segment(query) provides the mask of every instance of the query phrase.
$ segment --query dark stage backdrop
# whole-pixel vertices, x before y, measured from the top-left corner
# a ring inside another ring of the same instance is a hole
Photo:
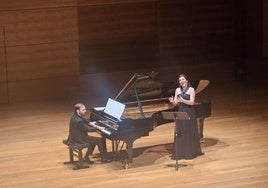
[[[263,3],[263,22],[262,20],[263,26],[263,56],[267,58],[268,60],[268,10],[267,12],[268,8],[268,1],[266,0],[266,1],[264,0]]]
[[[158,56],[157,19],[157,6],[156,2],[142,2],[138,3],[123,3],[113,4],[91,5],[78,7],[79,46],[80,66],[80,72],[83,74],[103,72],[109,72],[145,68],[151,68],[158,65]]]
[[[190,0],[158,0],[154,1],[146,1],[109,4],[93,5],[87,4],[78,6],[79,53],[80,63],[80,73],[82,74],[119,71],[146,68],[152,69],[155,67],[176,66],[181,64],[206,63],[211,59],[223,61],[232,59],[234,53],[235,33],[234,19],[235,7],[232,0]]]

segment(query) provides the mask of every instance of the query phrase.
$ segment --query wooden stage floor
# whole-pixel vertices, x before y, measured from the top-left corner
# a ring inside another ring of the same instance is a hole
[[[92,187],[96,188],[107,187],[122,187],[126,188],[139,187],[153,188],[158,187],[170,188],[181,187],[185,188],[196,187],[216,188],[214,187],[268,187],[268,92],[264,84],[250,85],[246,83],[231,83],[218,86],[212,84],[206,92],[212,101],[212,116],[206,119],[204,129],[205,143],[201,145],[204,155],[192,160],[180,160],[179,164],[185,165],[176,172],[172,166],[176,163],[168,157],[172,148],[174,126],[172,123],[160,126],[150,133],[150,136],[140,138],[134,142],[134,160],[131,168],[126,170],[118,160],[107,164],[100,164],[98,158],[94,158],[95,162],[90,168],[73,171],[71,165],[64,165],[63,162],[68,160],[68,151],[62,140],[67,138],[69,118],[73,110],[73,101],[64,101],[5,105],[0,105],[0,187],[7,188],[12,187],[27,188],[54,187]],[[109,142],[108,149],[112,149]]]

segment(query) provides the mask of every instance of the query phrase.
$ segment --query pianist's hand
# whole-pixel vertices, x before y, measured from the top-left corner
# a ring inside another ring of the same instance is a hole
[[[104,130],[105,128],[106,127],[96,126],[96,128],[100,130]]]
[[[88,124],[94,127],[98,126],[97,125],[95,121],[91,121],[93,122],[89,122]]]

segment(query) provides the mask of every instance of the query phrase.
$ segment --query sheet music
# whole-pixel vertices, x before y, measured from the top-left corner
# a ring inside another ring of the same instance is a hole
[[[119,120],[121,117],[125,109],[125,105],[121,103],[110,98],[109,98],[104,110],[105,113]]]

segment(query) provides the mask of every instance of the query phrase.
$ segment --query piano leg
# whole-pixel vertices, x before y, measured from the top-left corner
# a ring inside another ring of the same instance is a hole
[[[198,122],[199,128],[200,142],[203,143],[204,143],[203,131],[204,123],[204,118],[199,118]]]
[[[126,149],[127,151],[127,159],[126,160],[125,169],[131,168],[132,163],[133,149],[133,143],[134,141],[127,143]]]
[[[124,140],[121,144],[121,146],[119,149],[120,141],[121,140],[113,140],[112,143],[112,149],[114,154],[114,158],[116,161],[119,157],[119,152],[123,150],[124,144],[126,145],[126,156],[124,156],[121,160],[124,167],[126,169],[130,168],[132,164],[133,150],[133,144],[135,140],[136,139],[126,139],[128,140]]]
[[[124,158],[121,158],[121,161],[125,169],[131,168],[133,159],[133,144],[136,139],[136,137],[129,137],[129,135],[126,137],[124,137],[119,140],[112,140],[112,147],[114,154],[115,159],[117,160],[119,157],[120,151],[122,151],[125,144],[125,154],[127,154],[122,157]],[[121,141],[122,141],[120,149],[119,146]]]
[[[133,159],[132,160],[133,156],[133,144],[135,140],[135,138],[128,138],[126,141],[125,139],[126,147],[127,156],[124,164],[124,168],[126,169],[131,168],[132,163]]]
[[[117,160],[119,158],[120,152],[124,146],[124,142],[122,142],[120,149],[119,147],[121,142],[119,141],[121,140],[115,140],[117,139],[113,140],[112,141],[112,151],[114,156],[114,160]]]
[[[117,140],[112,140],[112,151],[114,160],[118,159],[117,158],[117,150],[118,152],[117,145]]]

